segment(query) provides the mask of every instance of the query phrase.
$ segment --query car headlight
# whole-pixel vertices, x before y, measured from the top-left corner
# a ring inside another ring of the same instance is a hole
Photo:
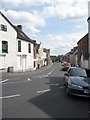
[[[71,86],[80,88],[80,89],[84,88],[82,86],[75,84],[71,83]]]

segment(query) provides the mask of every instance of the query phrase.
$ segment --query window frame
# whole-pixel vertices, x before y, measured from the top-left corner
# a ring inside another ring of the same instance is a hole
[[[2,53],[8,53],[8,41],[3,40],[2,43]]]
[[[21,52],[21,42],[22,41],[18,40],[18,52]]]
[[[0,24],[0,30],[6,32],[7,32],[7,25]]]
[[[32,44],[28,43],[28,53],[31,53],[31,45]]]

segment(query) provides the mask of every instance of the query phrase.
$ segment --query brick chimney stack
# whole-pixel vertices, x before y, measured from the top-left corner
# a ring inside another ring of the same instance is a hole
[[[22,25],[17,25],[17,26],[20,30],[21,32],[22,30]]]

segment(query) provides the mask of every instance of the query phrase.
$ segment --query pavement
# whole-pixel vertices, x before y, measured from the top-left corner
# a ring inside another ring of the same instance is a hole
[[[23,118],[24,119],[37,118],[41,118],[58,119],[56,118],[62,119],[66,119],[70,120],[77,119],[84,120],[88,119],[88,118],[90,114],[90,102],[89,100],[84,98],[71,96],[67,96],[66,92],[66,88],[63,85],[63,81],[64,73],[66,72],[61,71],[61,64],[59,63],[54,63],[54,64],[50,66],[46,66],[45,68],[41,68],[38,70],[31,72],[19,73],[15,73],[10,75],[8,74],[3,76],[2,79],[2,80],[6,80],[6,81],[2,83],[2,95],[0,98],[1,101],[2,99],[2,117],[6,119],[6,118],[10,118],[15,119],[13,118],[19,119]]]

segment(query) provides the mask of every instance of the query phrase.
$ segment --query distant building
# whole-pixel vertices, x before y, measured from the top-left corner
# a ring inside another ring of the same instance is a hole
[[[44,48],[43,51],[44,52],[46,53],[46,60],[45,60],[47,63],[47,65],[51,63],[50,53],[50,49],[48,49]]]
[[[65,61],[70,63],[70,54],[72,53],[69,52],[67,53],[66,54],[62,56],[62,61]]]
[[[71,49],[70,56],[70,62],[73,67],[75,65],[78,64],[78,47],[73,47],[75,48]]]
[[[40,44],[36,44],[36,48],[37,60],[37,68],[39,66],[40,67],[44,66],[48,63],[46,63],[47,54],[44,50],[43,52],[43,47],[41,43]]]

